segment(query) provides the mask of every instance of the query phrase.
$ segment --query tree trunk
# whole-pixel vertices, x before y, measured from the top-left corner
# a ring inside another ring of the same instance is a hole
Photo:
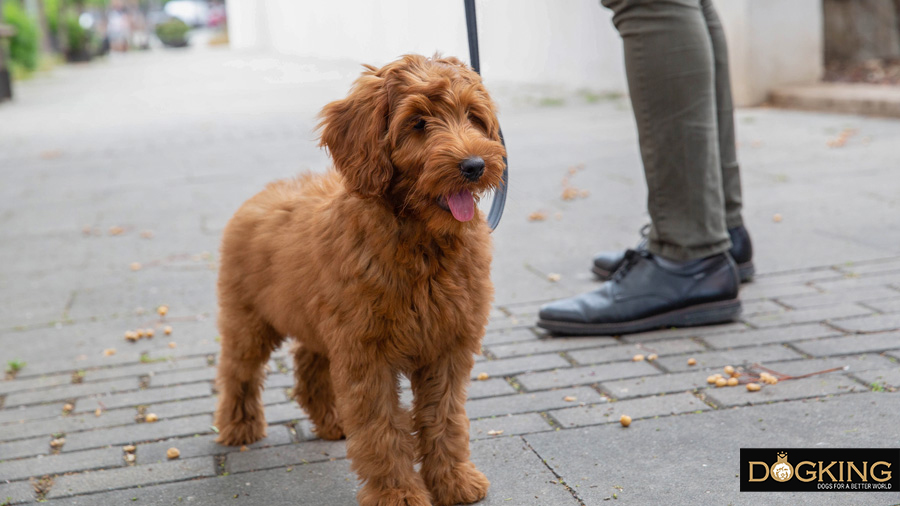
[[[900,7],[900,0],[824,0],[825,61],[844,61],[857,62],[873,59],[900,58],[900,32],[898,14]]]
[[[37,5],[38,19],[39,28],[41,33],[41,49],[43,53],[50,54],[53,52],[53,46],[49,26],[47,19],[44,0],[35,0]]]

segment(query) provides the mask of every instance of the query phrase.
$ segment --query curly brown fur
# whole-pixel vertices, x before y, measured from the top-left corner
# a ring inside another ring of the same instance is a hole
[[[321,114],[321,144],[331,152],[335,171],[272,183],[242,206],[224,230],[219,288],[222,353],[218,372],[219,404],[215,415],[221,444],[248,444],[265,436],[266,425],[261,397],[266,361],[287,336],[295,337],[296,398],[310,416],[320,437],[336,440],[346,434],[348,458],[363,484],[357,498],[362,505],[445,505],[476,502],[484,497],[490,483],[469,460],[468,420],[464,407],[474,354],[479,352],[493,294],[490,278],[491,245],[488,227],[476,206],[473,219],[465,221],[471,200],[500,185],[504,154],[493,104],[476,73],[456,59],[408,55],[379,69],[367,67],[346,98],[326,105]],[[410,377],[415,397],[411,413],[401,407],[398,396],[400,374]],[[474,181],[464,176],[460,163],[471,156],[484,159],[484,173]]]

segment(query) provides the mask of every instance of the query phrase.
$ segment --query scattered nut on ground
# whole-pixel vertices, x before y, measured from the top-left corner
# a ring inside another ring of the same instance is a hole
[[[154,329],[150,328],[149,328],[145,330],[145,335],[148,339],[154,337],[155,332]]]
[[[102,414],[102,410],[101,408],[97,408],[94,413],[95,415],[95,417],[100,417]]]
[[[627,427],[631,425],[632,420],[630,416],[626,415],[622,415],[620,418],[620,423],[623,427]]]
[[[124,452],[129,453],[134,452],[136,449],[137,448],[133,445],[127,445],[122,448]]]
[[[167,450],[166,454],[168,459],[175,459],[179,457],[180,455],[180,451],[176,448],[172,447]]]
[[[177,347],[177,346],[176,342],[172,341],[168,343],[168,347],[173,349]]]
[[[499,435],[503,434],[504,430],[491,430],[486,434],[493,436]]]
[[[173,330],[171,326],[165,326],[164,328],[164,332],[166,335],[170,335],[171,334]]]
[[[730,365],[728,365],[724,367],[724,372],[729,375],[733,375],[735,371],[734,367]]]
[[[574,396],[565,396],[563,400],[567,402],[573,402],[577,401],[577,398]]]
[[[647,356],[646,360],[651,362],[656,360],[658,357],[658,355],[654,353]]]
[[[116,350],[113,348],[108,348],[103,351],[104,356],[111,356],[116,354]]]
[[[165,305],[160,305],[157,309],[157,313],[161,316],[165,316],[167,313],[169,308]]]
[[[489,374],[485,372],[478,373],[477,380],[482,381],[489,379]]]
[[[145,421],[149,423],[151,423],[155,422],[159,419],[157,415],[153,413],[148,413],[150,414],[145,415]]]
[[[688,367],[689,366],[693,366],[696,365],[697,362],[695,358],[689,358],[687,362]]]
[[[66,442],[65,438],[55,438],[57,439],[53,439],[50,443],[51,448],[58,448],[62,447],[65,443]]]
[[[727,380],[727,385],[730,386],[737,386],[739,383],[739,381],[736,377],[732,377]]]
[[[727,380],[724,378],[721,377],[717,379],[715,384],[716,384],[717,387],[723,387],[727,386]]]
[[[133,453],[129,453],[125,455],[124,460],[128,463],[133,463],[136,461],[136,457]]]
[[[643,361],[644,361],[645,357],[641,354],[637,354],[633,356],[632,361],[636,362]]]
[[[712,375],[707,377],[707,383],[710,384],[715,384],[718,378],[716,375]]]
[[[560,281],[561,277],[561,275],[556,273],[550,273],[552,274],[548,274],[547,279],[552,282],[556,282]]]
[[[759,384],[755,383],[748,383],[746,386],[747,390],[753,392],[758,391],[762,388]]]
[[[138,262],[132,262],[130,265],[130,269],[133,271],[137,271],[141,269],[142,267],[142,265]]]
[[[74,408],[73,404],[69,403],[66,403],[63,407],[63,411],[66,412],[71,412]]]

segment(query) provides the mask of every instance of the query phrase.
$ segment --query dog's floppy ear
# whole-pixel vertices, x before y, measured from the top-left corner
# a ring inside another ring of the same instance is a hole
[[[367,66],[368,70],[356,81],[347,98],[329,103],[321,110],[319,127],[321,131],[320,146],[326,147],[330,153],[336,168],[344,176],[349,190],[363,197],[372,197],[384,194],[393,174],[393,169],[388,152],[387,129],[389,109],[388,95],[384,85],[385,79],[377,75],[375,68]]]

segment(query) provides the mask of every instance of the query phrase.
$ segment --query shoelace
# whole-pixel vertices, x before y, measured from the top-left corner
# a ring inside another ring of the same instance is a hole
[[[645,258],[649,259],[652,254],[644,250],[627,249],[625,253],[625,257],[623,262],[611,277],[611,280],[617,282],[621,280],[637,263],[640,259]]]

